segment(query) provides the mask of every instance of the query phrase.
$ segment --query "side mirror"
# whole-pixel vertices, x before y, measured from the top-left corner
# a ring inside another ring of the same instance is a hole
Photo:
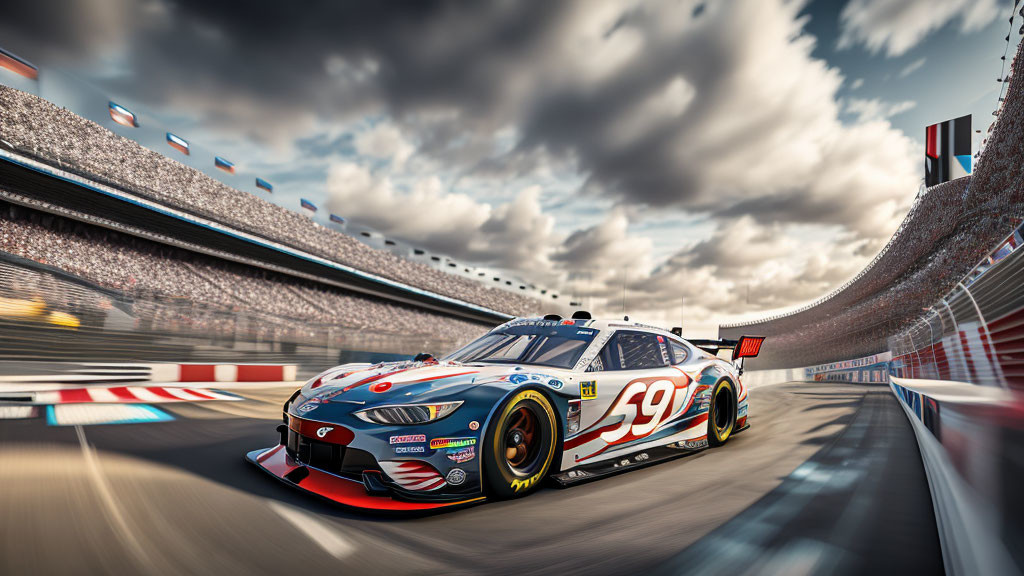
[[[418,354],[412,359],[415,361],[421,361],[425,362],[430,361],[437,361],[431,353],[422,352]]]

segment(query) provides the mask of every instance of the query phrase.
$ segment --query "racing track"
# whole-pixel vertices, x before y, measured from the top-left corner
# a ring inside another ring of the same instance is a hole
[[[241,460],[246,450],[273,444],[280,404],[293,387],[236,389],[247,401],[181,405],[165,408],[177,418],[175,422],[53,428],[42,419],[0,421],[0,574],[141,573],[166,574],[504,574],[543,573],[572,574],[700,572],[730,574],[765,571],[779,573],[942,573],[941,556],[929,492],[914,437],[905,416],[886,386],[787,383],[751,390],[751,427],[720,448],[565,489],[547,487],[528,497],[419,518],[378,518],[355,515],[281,485]]]

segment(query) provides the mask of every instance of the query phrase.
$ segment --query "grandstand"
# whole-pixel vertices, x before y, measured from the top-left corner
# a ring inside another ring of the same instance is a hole
[[[366,245],[352,237],[316,224],[301,215],[244,192],[229,187],[192,168],[145,148],[98,125],[37,97],[5,86],[0,86],[0,143],[20,154],[114,188],[127,191],[152,201],[318,256],[336,263],[447,297],[467,301],[509,315],[522,315],[540,310],[540,303],[531,298],[450,274]]]
[[[334,364],[345,351],[410,354],[424,350],[438,352],[457,346],[505,317],[535,313],[542,305],[532,298],[441,271],[373,247],[245,192],[239,191],[35,96],[0,85],[0,299],[0,329],[7,344],[5,358],[64,356],[72,349],[93,360],[136,358],[140,359],[227,358],[248,352],[306,364]]]
[[[888,350],[888,338],[918,320],[926,310],[951,290],[999,242],[1012,232],[1024,217],[1024,183],[1019,163],[1024,156],[1024,89],[1021,82],[1011,82],[1004,103],[974,174],[932,187],[919,197],[895,234],[875,259],[851,281],[814,303],[784,315],[720,327],[720,337],[733,338],[743,334],[767,335],[771,341],[759,358],[750,362],[750,368],[769,369],[812,365],[862,357]],[[1019,50],[1010,69],[1015,79],[1024,63]]]

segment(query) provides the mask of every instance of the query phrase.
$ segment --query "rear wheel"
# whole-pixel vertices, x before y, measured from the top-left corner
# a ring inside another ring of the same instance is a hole
[[[732,383],[727,380],[721,380],[716,384],[712,394],[708,417],[708,428],[707,437],[710,446],[720,446],[726,442],[734,430],[736,421],[736,398]]]
[[[534,390],[524,390],[515,394],[504,406],[489,428],[483,455],[486,483],[495,496],[506,498],[523,495],[535,489],[548,472],[556,451],[557,435],[556,431],[557,419],[550,403],[543,394]]]

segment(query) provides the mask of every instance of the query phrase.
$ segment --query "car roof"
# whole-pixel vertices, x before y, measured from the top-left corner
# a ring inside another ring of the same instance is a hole
[[[545,317],[524,317],[514,319],[502,325],[502,327],[534,323],[541,325],[547,324],[556,325],[562,324],[567,325],[572,324],[578,327],[594,329],[603,331],[626,330],[634,330],[650,332],[668,336],[678,339],[684,339],[661,327],[625,320],[587,319],[565,319],[561,318],[557,320]]]

